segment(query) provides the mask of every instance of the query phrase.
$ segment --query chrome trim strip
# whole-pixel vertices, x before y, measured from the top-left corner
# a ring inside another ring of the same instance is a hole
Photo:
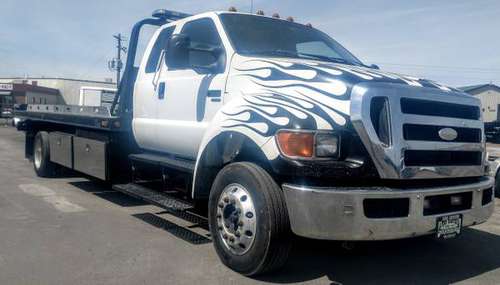
[[[429,116],[417,115],[405,114],[401,114],[402,124],[412,124],[440,126],[453,127],[475,128],[480,129],[478,128],[483,128],[483,122],[478,120],[473,120],[461,119],[445,117]]]
[[[405,141],[402,145],[404,150],[425,150],[448,151],[479,151],[483,152],[485,147],[480,143],[471,143],[449,142],[445,142],[423,141]]]

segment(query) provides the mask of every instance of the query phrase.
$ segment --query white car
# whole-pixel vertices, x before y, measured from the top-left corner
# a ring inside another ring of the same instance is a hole
[[[13,117],[13,118],[11,122],[11,123],[13,127],[17,127],[17,126],[22,120],[21,118],[17,117]]]

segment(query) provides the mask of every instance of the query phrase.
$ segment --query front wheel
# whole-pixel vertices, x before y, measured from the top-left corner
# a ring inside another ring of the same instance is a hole
[[[222,169],[216,178],[212,187],[209,200],[209,222],[215,248],[218,255],[224,264],[235,271],[248,276],[256,275],[276,270],[284,265],[288,257],[291,247],[291,235],[289,219],[282,190],[265,170],[255,164],[246,162],[240,162],[231,164]]]

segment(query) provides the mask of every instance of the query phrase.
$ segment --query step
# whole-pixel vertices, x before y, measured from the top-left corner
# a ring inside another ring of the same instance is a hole
[[[195,165],[195,161],[178,158],[174,156],[168,155],[159,154],[151,153],[144,153],[140,154],[132,154],[128,156],[133,161],[137,161],[156,165],[174,169],[181,171],[190,173],[194,173]]]
[[[185,211],[190,210],[194,208],[193,204],[167,194],[162,193],[157,191],[134,183],[127,184],[119,184],[113,185],[113,189],[117,191],[121,192],[127,195],[137,198],[149,203],[171,211]]]

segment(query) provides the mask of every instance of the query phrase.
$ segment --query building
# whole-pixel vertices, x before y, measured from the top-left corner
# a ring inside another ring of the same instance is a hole
[[[80,100],[80,92],[82,87],[87,88],[91,87],[100,88],[109,88],[111,89],[116,88],[116,84],[112,82],[102,81],[81,80],[77,79],[61,78],[32,77],[25,78],[12,77],[10,78],[0,78],[0,84],[25,84],[34,86],[50,88],[57,90],[62,98],[62,104],[74,105],[78,105]]]
[[[500,105],[500,87],[496,85],[492,84],[483,84],[481,85],[468,86],[459,88],[463,91],[477,97],[481,100],[483,116],[485,122],[488,123],[496,121],[500,121],[500,111],[499,113]]]
[[[4,83],[0,85],[0,115],[3,117],[9,117],[12,113],[13,105],[36,104],[64,104],[64,100],[60,94],[59,90],[36,85],[33,85],[25,83]]]

